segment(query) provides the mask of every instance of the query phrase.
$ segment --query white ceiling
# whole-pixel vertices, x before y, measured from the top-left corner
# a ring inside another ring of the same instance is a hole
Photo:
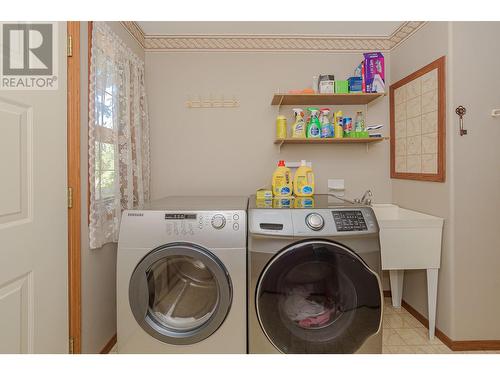
[[[256,22],[237,22],[229,21],[223,22],[201,21],[197,22],[191,21],[167,21],[163,22],[149,21],[137,22],[146,35],[235,35],[242,34],[246,35],[250,34],[257,35],[304,35],[347,36],[373,37],[377,36],[386,37],[392,34],[403,22],[367,21],[368,22],[352,21],[339,21],[295,22],[290,21],[274,22],[254,21]]]

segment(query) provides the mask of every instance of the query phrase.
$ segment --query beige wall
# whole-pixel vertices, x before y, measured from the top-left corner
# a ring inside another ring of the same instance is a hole
[[[430,22],[407,41],[391,52],[391,75],[393,83],[442,55],[447,55],[447,176],[445,184],[436,183],[392,180],[393,201],[401,206],[440,216],[445,218],[442,261],[439,279],[437,327],[454,340],[498,340],[500,336],[500,300],[497,296],[500,285],[500,245],[498,213],[500,206],[500,148],[497,143],[500,136],[499,120],[490,117],[491,109],[499,107],[498,96],[489,94],[497,91],[497,85],[500,80],[500,72],[497,67],[500,56],[500,48],[491,39],[500,32],[500,22]],[[423,271],[406,272],[403,298],[423,314],[427,315],[425,276]],[[458,132],[458,120],[454,109],[459,105],[464,105],[467,109],[465,124],[470,134],[461,137]]]
[[[500,97],[498,93],[500,49],[497,38],[500,33],[500,22],[452,22],[452,43],[453,65],[452,69],[453,91],[453,109],[460,105],[466,106],[465,126],[469,132],[467,136],[459,137],[457,116],[453,114],[451,133],[454,139],[455,151],[454,155],[455,165],[454,182],[455,194],[455,245],[456,257],[455,266],[455,339],[460,340],[489,339],[500,340],[500,222],[499,218],[500,202],[500,119],[495,119],[490,116],[492,108],[500,108]]]
[[[452,132],[447,130],[447,144],[446,167],[447,177],[445,183],[424,182],[392,179],[392,198],[394,203],[404,207],[445,218],[438,296],[437,313],[437,327],[449,336],[454,337],[453,315],[454,317],[453,299],[454,256],[453,252],[451,203],[452,155]],[[449,51],[448,22],[429,22],[420,30],[406,41],[391,52],[391,83],[394,83],[443,55],[447,56],[447,68],[450,64]],[[427,295],[425,271],[407,271],[405,275],[405,281],[403,298],[421,313],[427,317]],[[447,78],[447,100],[450,100],[450,79]],[[451,120],[447,113],[447,129],[451,128]]]
[[[89,250],[87,194],[88,172],[88,77],[87,51],[88,53],[87,22],[81,22],[81,121],[81,171],[82,211],[82,245],[81,249],[82,277],[82,353],[98,353],[112,337],[116,332],[116,244],[108,244],[99,249]],[[138,44],[122,26],[119,22],[108,22],[111,29],[120,36],[133,51],[140,56],[144,58],[144,52]]]
[[[272,94],[278,90],[307,87],[311,82],[312,75],[318,72],[334,72],[338,78],[348,78],[362,58],[361,53],[264,53],[212,52],[183,53],[151,52],[146,54],[147,89],[151,127],[152,197],[157,198],[169,195],[182,194],[232,195],[253,193],[259,188],[271,182],[271,176],[279,159],[294,161],[305,159],[312,161],[316,177],[317,192],[327,192],[327,178],[345,178],[346,196],[355,197],[372,188],[377,202],[388,202],[392,199],[389,175],[389,142],[372,145],[367,152],[365,145],[284,145],[280,154],[274,142],[277,108],[270,105]],[[184,102],[189,98],[207,97],[211,94],[230,98],[234,95],[240,102],[240,108],[224,109],[187,109]],[[369,124],[377,123],[388,124],[388,100],[386,96],[370,106],[367,119]],[[292,124],[291,106],[281,109]],[[356,107],[351,107],[348,112],[353,115]]]

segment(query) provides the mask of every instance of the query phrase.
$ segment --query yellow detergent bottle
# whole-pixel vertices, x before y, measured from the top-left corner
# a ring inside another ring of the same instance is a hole
[[[285,166],[284,160],[279,160],[277,168],[273,174],[272,181],[272,191],[274,196],[281,197],[286,197],[291,196],[292,192],[292,178],[290,169]]]
[[[314,192],[315,185],[314,178],[314,174],[312,168],[308,167],[305,160],[301,160],[301,165],[295,173],[293,184],[294,190],[294,195],[297,197],[308,197],[313,196]]]

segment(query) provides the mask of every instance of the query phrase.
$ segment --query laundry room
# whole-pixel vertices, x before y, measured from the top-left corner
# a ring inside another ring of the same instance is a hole
[[[500,103],[496,91],[500,50],[494,40],[500,32],[500,22],[477,19],[419,20],[408,14],[365,21],[350,12],[338,19],[294,19],[184,18],[159,21],[163,16],[93,17],[64,22],[1,22],[0,126],[1,169],[6,181],[0,187],[0,307],[0,353],[13,354],[138,354],[241,354],[243,362],[262,354],[379,354],[392,361],[399,354],[433,355],[480,354],[500,361],[500,299],[496,298],[500,284],[500,245],[498,219],[500,176]]]
[[[149,129],[149,200],[179,196],[250,196],[249,207],[321,209],[321,197],[331,194],[324,207],[331,207],[344,200],[372,205],[379,224],[382,264],[380,276],[386,306],[384,318],[385,330],[383,353],[449,353],[455,351],[497,350],[497,344],[490,324],[477,322],[473,332],[458,324],[457,304],[464,303],[453,289],[460,281],[456,264],[459,232],[457,228],[465,223],[451,211],[460,208],[452,194],[464,189],[459,179],[461,167],[453,168],[464,139],[459,133],[459,116],[453,113],[445,114],[455,96],[459,97],[458,84],[451,84],[461,51],[450,47],[457,36],[472,25],[447,22],[307,23],[300,27],[306,39],[287,40],[281,35],[295,25],[270,23],[136,22],[96,22],[92,27],[113,38],[118,37],[144,62],[144,81]],[[107,337],[112,337],[116,315],[112,280],[116,245],[106,245],[108,250],[90,249],[87,254],[89,264],[105,257],[109,268],[101,266],[100,275],[89,266],[88,276],[98,293],[87,286],[88,298],[102,298],[103,285],[107,285],[108,303],[88,304],[88,309],[102,310],[98,314],[106,329],[88,333],[88,341],[81,341],[88,351],[97,351]],[[400,137],[397,97],[391,105],[391,85],[402,85],[408,93],[416,79],[423,90],[433,89],[439,97],[430,113],[440,118],[428,119],[429,110],[422,109],[422,125],[413,131],[411,119],[406,120],[407,136],[418,134],[418,151],[409,151],[412,138],[405,139],[403,146],[391,142]],[[354,123],[360,114],[368,131],[367,138],[348,138],[344,126],[343,138],[314,137],[294,138],[293,129],[300,109],[306,131],[315,108],[330,111],[325,117],[335,128],[339,116]],[[332,78],[335,82],[355,78],[359,66],[365,64],[370,53],[376,53],[383,64],[384,87],[373,93],[351,91],[343,97],[333,85],[332,94],[320,92],[319,78]],[[295,197],[294,186],[289,197],[276,197],[274,176],[279,160],[291,168],[289,179],[294,183],[302,159],[313,170],[314,194],[312,199]],[[337,27],[345,34],[365,33],[366,38],[340,44],[335,38],[314,40],[306,35],[319,35],[323,27]],[[368,39],[369,32],[375,35],[387,33],[383,50],[376,48],[382,41]],[[402,146],[407,170],[398,171]],[[253,36],[256,30],[265,35],[280,35],[279,40]],[[248,215],[248,239],[252,243],[252,221]],[[285,135],[278,134],[280,117],[285,123]],[[406,254],[400,254],[397,243],[406,248]],[[418,168],[409,164],[419,156]],[[429,166],[429,156],[434,156],[434,166]],[[492,30],[499,25],[492,23],[487,26]],[[230,31],[239,38],[227,38]],[[482,341],[476,347],[468,341]],[[484,161],[493,168],[494,161]],[[276,233],[273,228],[264,235]],[[411,241],[422,242],[411,247]],[[286,248],[286,242],[277,247]]]

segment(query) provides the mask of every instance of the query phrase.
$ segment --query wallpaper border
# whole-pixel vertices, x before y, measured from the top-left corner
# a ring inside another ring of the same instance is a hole
[[[421,21],[411,21],[405,22],[389,36],[385,37],[376,36],[356,37],[351,37],[300,35],[180,35],[146,35],[138,24],[133,21],[121,21],[121,23],[146,51],[230,51],[295,52],[299,51],[308,52],[361,51],[389,51],[399,45],[419,29],[427,22]]]

